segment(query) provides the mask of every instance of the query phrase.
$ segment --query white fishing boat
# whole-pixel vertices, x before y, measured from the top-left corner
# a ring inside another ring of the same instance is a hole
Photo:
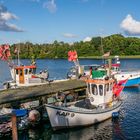
[[[122,100],[120,100],[119,95],[120,97],[120,92],[123,90],[124,86],[123,86],[126,81],[126,80],[120,83],[116,84],[114,84],[114,80],[112,79],[104,80],[106,79],[88,79],[87,81],[86,79],[87,87],[87,96],[88,97],[83,100],[72,102],[69,104],[66,103],[67,98],[68,98],[69,94],[65,96],[64,102],[55,103],[51,104],[46,104],[46,107],[51,124],[53,130],[76,127],[81,126],[85,126],[101,122],[112,117],[112,114],[119,111],[122,104]]]
[[[2,45],[0,45],[0,59],[4,61],[7,61],[8,66],[9,64],[9,68],[11,75],[12,79],[11,81],[7,81],[3,83],[4,87],[4,89],[12,88],[16,88],[24,86],[31,86],[43,84],[47,82],[49,74],[47,70],[40,71],[40,73],[38,74],[36,74],[36,68],[37,70],[36,61],[35,63],[34,59],[30,65],[25,65],[20,62],[19,55],[19,51],[16,47],[17,59],[17,64],[12,61],[10,50],[10,46],[6,44]]]
[[[44,83],[44,85],[47,81],[48,77],[48,71],[44,71],[39,74],[34,73],[36,72],[36,67],[37,69],[36,65],[28,65],[24,66],[24,65],[19,66],[17,65],[13,65],[10,69],[10,71],[12,79],[11,81],[7,81],[4,83],[4,87],[5,89],[12,88],[16,88],[26,86],[31,86],[40,85]]]

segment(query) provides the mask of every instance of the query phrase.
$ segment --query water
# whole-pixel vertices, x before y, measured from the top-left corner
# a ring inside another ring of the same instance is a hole
[[[124,103],[121,108],[121,116],[118,120],[114,122],[110,119],[97,125],[89,126],[91,127],[72,129],[63,131],[53,132],[49,123],[50,122],[46,122],[46,124],[41,124],[41,126],[35,129],[31,129],[27,131],[22,132],[22,134],[20,131],[19,138],[21,140],[93,140],[91,139],[98,140],[140,140],[140,105],[139,107],[140,101],[140,88],[126,88],[123,92],[125,98],[124,99]],[[37,60],[38,72],[43,69],[48,69],[50,77],[50,79],[57,79],[66,78],[67,73],[70,67],[73,66],[73,63],[63,59],[59,59],[55,60],[45,59],[43,60],[39,59],[41,60]],[[136,70],[140,70],[140,59],[124,59],[126,60],[121,60],[121,69],[125,69],[130,70],[134,69]],[[4,81],[11,79],[9,70],[7,64],[7,63],[0,61],[0,84],[1,86]],[[86,60],[82,59],[81,61],[80,59],[80,64],[101,64],[103,60],[96,60],[90,59]],[[28,60],[22,60],[23,64],[27,64],[31,62]],[[3,140],[9,140],[12,138],[6,137],[1,139]]]

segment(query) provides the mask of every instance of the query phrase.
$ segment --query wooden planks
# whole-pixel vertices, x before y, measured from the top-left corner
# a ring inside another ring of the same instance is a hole
[[[29,87],[25,87],[14,89],[10,89],[2,91],[0,91],[0,105],[3,104],[9,103],[17,101],[26,100],[26,99],[35,100],[33,99],[38,98],[44,96],[50,96],[56,93],[61,91],[65,91],[74,90],[82,88],[86,88],[86,83],[84,81],[80,80],[65,80],[63,81],[51,82],[49,85],[49,83],[41,85]]]

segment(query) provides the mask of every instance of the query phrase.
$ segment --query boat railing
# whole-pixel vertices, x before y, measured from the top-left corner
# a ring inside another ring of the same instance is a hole
[[[100,104],[97,106],[95,107],[98,109],[103,108],[101,109],[110,108],[112,107],[112,108],[116,106],[117,102],[118,102],[122,99],[119,98],[117,98],[113,100],[112,101]]]
[[[130,68],[132,69],[128,68],[130,69],[121,69],[121,72],[140,72],[140,70],[137,68]]]

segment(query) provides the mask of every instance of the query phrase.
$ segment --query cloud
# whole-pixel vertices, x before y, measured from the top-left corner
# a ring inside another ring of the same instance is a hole
[[[13,24],[7,23],[9,20],[15,20],[19,18],[15,15],[9,12],[8,12],[6,7],[2,5],[0,5],[0,31],[9,31],[18,32],[22,32],[23,30],[18,27],[17,26]]]
[[[63,36],[67,38],[76,38],[78,36],[70,33],[64,33]]]
[[[133,18],[131,15],[127,15],[125,19],[121,22],[120,26],[124,31],[127,35],[140,35],[140,21],[137,21],[134,19]]]
[[[43,7],[46,8],[52,13],[56,12],[57,8],[55,1],[56,0],[49,0],[45,2],[44,1]]]
[[[90,37],[86,37],[83,41],[83,42],[87,42],[91,41],[92,38]]]

